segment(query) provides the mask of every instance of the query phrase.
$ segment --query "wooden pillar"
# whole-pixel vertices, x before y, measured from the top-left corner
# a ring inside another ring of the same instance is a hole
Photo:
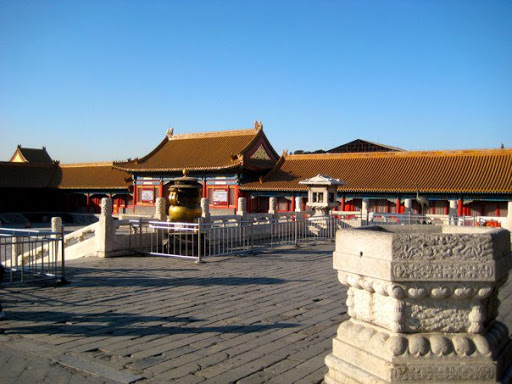
[[[207,186],[206,179],[203,179],[202,184],[202,196],[203,198],[207,198],[208,196]]]
[[[135,212],[135,207],[137,203],[138,197],[137,195],[138,193],[137,187],[134,182],[133,197],[133,202],[132,206],[133,208],[133,212]]]
[[[244,197],[246,197],[246,209],[247,213],[252,213],[252,200],[253,200],[250,195],[250,193],[246,193],[245,195],[244,193]]]
[[[91,213],[89,212],[90,208],[90,193],[87,193],[86,196],[86,213]]]
[[[400,214],[401,212],[401,202],[400,198],[396,198],[395,207],[395,212],[396,214]]]
[[[459,216],[463,216],[463,201],[462,199],[458,199],[457,202],[457,215]]]
[[[341,211],[345,211],[345,196],[342,196],[340,203],[340,209]]]
[[[291,207],[290,211],[293,212],[294,212],[296,207],[295,200],[295,195],[292,195],[291,200],[292,198],[291,203]]]
[[[157,197],[163,197],[163,180],[160,180],[160,182],[159,187],[160,185],[159,192],[159,196]]]
[[[240,196],[239,186],[237,184],[234,189],[235,196],[234,197],[234,203],[236,207],[238,203],[238,199]],[[229,190],[231,190],[230,188]]]

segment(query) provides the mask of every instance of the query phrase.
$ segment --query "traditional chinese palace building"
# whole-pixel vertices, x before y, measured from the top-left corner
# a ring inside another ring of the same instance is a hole
[[[114,207],[116,211],[121,207],[128,205],[131,200],[131,180],[129,175],[114,168],[112,163],[88,163],[63,165],[51,158],[44,147],[41,149],[18,147],[9,162],[0,162],[0,212],[79,212],[98,213],[101,197],[110,197],[114,199]]]
[[[254,129],[187,134],[174,134],[172,129],[168,131],[166,136],[154,150],[142,158],[131,161],[115,163],[115,168],[123,171],[132,176],[134,185],[133,194],[134,209],[136,213],[153,212],[156,198],[167,196],[168,192],[167,186],[171,179],[182,175],[182,171],[186,168],[190,176],[197,178],[203,185],[203,197],[209,197],[212,210],[225,213],[233,213],[240,195],[240,187],[243,183],[256,179],[271,170],[279,158],[264,133],[261,123],[256,122]]]
[[[235,213],[238,196],[246,197],[249,212],[267,212],[269,197],[278,197],[278,211],[295,211],[296,197],[306,197],[306,186],[298,182],[321,174],[341,180],[344,184],[337,187],[337,210],[348,212],[403,213],[408,209],[412,213],[419,213],[421,209],[415,199],[417,192],[428,198],[431,204],[426,213],[433,215],[448,215],[493,217],[503,224],[512,213],[512,149],[498,149],[437,151],[408,151],[358,139],[321,154],[286,154],[278,156],[264,133],[261,123],[256,122],[254,128],[250,129],[176,135],[171,129],[155,149],[140,159],[110,163],[62,164],[51,159],[45,149],[33,149],[18,147],[9,162],[0,162],[0,212],[15,211],[67,211],[98,212],[101,197],[113,197],[115,213],[153,214],[157,197],[167,197],[169,180],[182,175],[183,168],[203,184],[203,196],[210,199],[211,214]]]
[[[411,203],[411,214],[420,213],[420,207],[415,199],[418,190],[429,199],[430,203],[427,214],[447,215],[455,211],[458,216],[474,216],[507,217],[512,201],[512,150],[508,149],[429,151],[403,151],[292,155],[284,153],[271,171],[258,181],[244,184],[241,189],[250,198],[253,207],[264,205],[267,197],[278,196],[278,210],[284,211],[293,210],[296,196],[306,196],[306,186],[300,184],[299,181],[323,174],[341,180],[344,184],[338,188],[339,211],[356,212],[361,211],[387,213],[404,213],[406,203]]]

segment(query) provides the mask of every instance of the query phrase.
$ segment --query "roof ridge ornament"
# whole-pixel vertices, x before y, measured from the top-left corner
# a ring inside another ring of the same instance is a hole
[[[169,141],[172,138],[174,134],[174,129],[175,128],[171,127],[166,131],[166,135]]]
[[[299,181],[299,184],[306,185],[343,185],[346,184],[338,179],[334,178],[333,178],[327,175],[321,174],[319,174],[314,177],[307,179]]]
[[[263,126],[262,121],[259,121],[255,120],[254,125],[254,129],[257,130],[263,129]]]

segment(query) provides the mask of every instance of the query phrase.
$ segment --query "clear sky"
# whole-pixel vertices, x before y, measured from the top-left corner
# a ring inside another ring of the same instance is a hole
[[[277,151],[328,149],[359,138],[413,150],[491,148],[512,147],[512,1],[474,0],[347,1],[305,0],[162,1],[66,0],[0,0],[0,160],[9,160],[18,144],[27,147],[46,147],[50,155],[63,163],[118,160],[146,155],[163,139],[169,126],[177,133],[252,128],[254,120],[262,120],[267,136]]]

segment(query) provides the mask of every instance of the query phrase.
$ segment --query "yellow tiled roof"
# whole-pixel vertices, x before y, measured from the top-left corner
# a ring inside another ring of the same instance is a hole
[[[59,189],[127,189],[131,183],[130,176],[125,172],[112,167],[113,163],[92,163],[70,164],[60,165],[60,180],[55,181]]]
[[[18,162],[41,163],[52,163],[53,161],[47,152],[45,147],[42,147],[42,149],[34,148],[25,148],[18,144],[18,146],[10,161],[13,162]]]
[[[132,172],[180,172],[185,168],[191,171],[209,171],[235,169],[251,163],[249,159],[244,159],[244,155],[258,139],[264,135],[261,128],[252,129],[225,131],[188,134],[175,134],[165,138],[153,151],[143,158],[132,161],[115,163],[115,167]],[[264,169],[270,169],[275,162],[271,162]],[[254,167],[259,167],[258,162],[253,162]]]
[[[57,163],[39,163],[17,162],[0,162],[0,188],[48,188],[55,187],[53,181],[60,171]]]
[[[420,151],[327,154],[284,155],[272,170],[259,182],[246,183],[240,188],[244,190],[291,191],[298,191],[307,189],[299,181],[321,174],[340,179],[345,185],[338,187],[339,191],[366,192],[414,192],[416,182],[423,193],[512,193],[512,150],[508,149],[484,150]]]

